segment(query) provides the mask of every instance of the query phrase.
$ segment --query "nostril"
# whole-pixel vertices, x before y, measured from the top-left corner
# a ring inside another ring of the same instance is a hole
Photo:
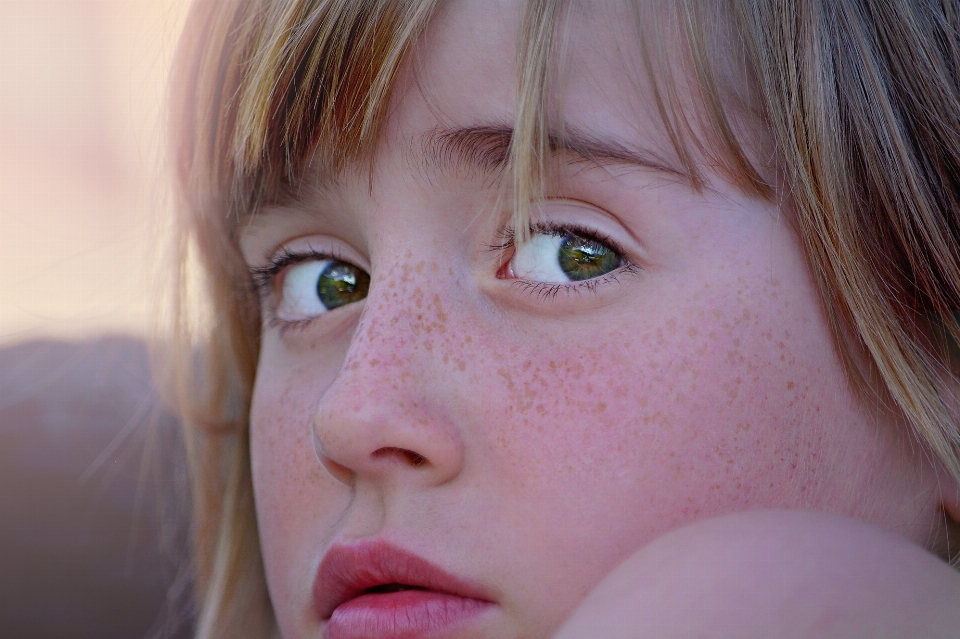
[[[377,458],[386,457],[395,457],[405,461],[415,467],[425,466],[428,462],[427,458],[414,451],[406,449],[394,447],[385,447],[374,451],[373,456]]]

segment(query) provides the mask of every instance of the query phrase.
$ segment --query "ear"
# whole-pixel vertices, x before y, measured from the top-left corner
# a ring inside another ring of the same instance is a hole
[[[960,483],[949,472],[944,472],[941,477],[940,488],[941,507],[943,511],[944,523],[946,530],[946,560],[955,567],[960,567],[960,552],[956,551],[960,543]]]
[[[941,469],[939,475],[939,485],[943,510],[960,528],[960,468],[955,468],[953,473],[946,463],[941,462]],[[954,424],[960,429],[960,387],[952,390]],[[954,386],[960,386],[960,384],[954,384]]]
[[[940,480],[940,489],[943,511],[955,522],[960,523],[960,482],[948,472],[944,472]]]

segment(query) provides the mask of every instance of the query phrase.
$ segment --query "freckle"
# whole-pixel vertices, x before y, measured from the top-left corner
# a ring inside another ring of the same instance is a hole
[[[435,294],[433,302],[437,309],[437,317],[440,322],[446,322],[447,316],[442,308],[441,300],[440,296]]]
[[[607,404],[603,402],[599,402],[596,407],[597,412],[605,412],[607,409]]]
[[[688,329],[688,333],[689,337],[694,338],[698,336],[699,332],[695,327],[691,327]]]
[[[466,364],[464,360],[460,359],[458,359],[456,363],[457,363],[457,366],[460,371],[465,371],[466,367]]]
[[[787,388],[788,390],[792,390],[793,389],[795,385],[793,381],[788,381],[787,384]]]

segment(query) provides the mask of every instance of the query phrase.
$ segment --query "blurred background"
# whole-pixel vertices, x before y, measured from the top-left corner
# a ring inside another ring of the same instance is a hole
[[[188,5],[187,0],[0,0],[0,637],[185,637],[190,625],[181,501],[183,468],[176,424],[153,391],[143,338],[149,329],[152,297],[158,294],[157,265],[163,249],[165,189],[160,167],[161,104],[174,45]]]
[[[0,342],[21,341],[35,336],[82,337],[109,331],[140,334],[145,325],[150,287],[147,262],[156,255],[155,215],[162,204],[163,183],[158,179],[159,115],[167,69],[186,6],[185,0],[0,0],[0,283]]]

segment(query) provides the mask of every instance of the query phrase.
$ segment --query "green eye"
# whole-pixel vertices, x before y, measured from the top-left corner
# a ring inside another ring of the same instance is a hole
[[[348,304],[358,302],[367,296],[367,290],[370,286],[370,276],[352,264],[344,262],[330,262],[317,279],[317,296],[322,304],[329,310]]]
[[[357,267],[347,263],[332,260],[319,275],[316,286],[317,295],[321,303],[329,310],[364,299],[368,291],[370,278],[368,274]]]
[[[624,260],[618,252],[603,242],[569,230],[561,229],[557,231],[538,231],[533,233],[528,241],[517,247],[511,263],[511,270],[515,276],[526,280],[550,283],[577,282],[598,278],[623,266]]]
[[[278,317],[287,320],[299,320],[311,318],[339,307],[363,300],[367,296],[370,280],[369,275],[357,266],[338,260],[324,259],[307,259],[288,268],[284,274],[280,301],[277,310]]]
[[[568,232],[563,237],[558,253],[559,266],[566,276],[573,281],[582,281],[601,276],[614,270],[621,265],[621,257],[610,248],[596,241]]]

